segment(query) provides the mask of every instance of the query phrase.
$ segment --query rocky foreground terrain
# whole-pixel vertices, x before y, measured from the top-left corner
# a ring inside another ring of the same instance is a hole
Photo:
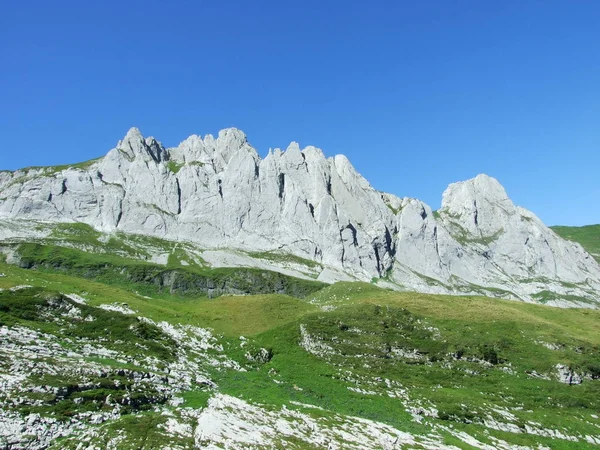
[[[135,127],[105,157],[67,167],[33,168],[0,173],[0,226],[2,240],[11,242],[49,236],[43,233],[43,224],[80,222],[110,236],[117,231],[194,244],[206,264],[217,266],[259,266],[264,263],[278,270],[286,267],[276,263],[288,257],[303,261],[299,271],[325,282],[344,280],[376,281],[393,289],[437,293],[474,293],[565,306],[597,307],[600,287],[600,264],[577,244],[561,239],[532,213],[513,204],[498,181],[485,175],[449,186],[443,195],[442,207],[436,212],[421,201],[378,192],[358,173],[343,154],[327,159],[321,150],[292,143],[285,152],[275,148],[262,160],[239,129],[223,129],[216,138],[191,136],[175,148],[165,149],[156,139],[143,137]]]
[[[154,283],[132,285],[101,282],[66,274],[64,270],[26,269],[0,263],[0,449],[169,449],[216,448],[445,449],[591,449],[600,444],[600,314],[590,309],[561,309],[496,299],[392,292],[364,283],[339,283],[319,290],[302,299],[280,294],[208,297],[161,292]]]

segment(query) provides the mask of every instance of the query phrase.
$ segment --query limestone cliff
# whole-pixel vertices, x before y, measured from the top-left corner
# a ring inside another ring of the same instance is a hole
[[[532,213],[513,204],[498,181],[485,175],[452,185],[444,192],[442,207],[437,213],[420,201],[378,192],[358,173],[343,154],[327,159],[320,149],[292,144],[284,151],[276,149],[262,160],[239,129],[222,129],[217,138],[192,136],[174,148],[165,149],[155,138],[146,138],[134,127],[104,158],[70,167],[24,169],[14,172],[0,172],[0,218],[6,222],[21,219],[49,222],[83,222],[102,232],[124,231],[195,243],[202,249],[235,249],[254,252],[277,251],[316,261],[328,269],[363,280],[379,279],[382,284],[398,289],[410,289],[428,292],[481,293],[567,305],[595,306],[600,302],[600,265],[577,244],[560,239]],[[23,237],[31,230],[21,229]]]

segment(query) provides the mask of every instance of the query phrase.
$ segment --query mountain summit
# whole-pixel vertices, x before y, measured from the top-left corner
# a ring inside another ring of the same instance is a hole
[[[600,289],[600,265],[577,244],[561,239],[532,213],[513,204],[498,181],[486,175],[451,185],[444,191],[441,210],[435,212],[423,202],[376,191],[342,154],[327,159],[320,149],[292,144],[284,151],[275,148],[262,160],[241,130],[233,128],[220,131],[217,137],[192,135],[176,147],[165,149],[157,139],[145,137],[134,127],[104,158],[68,167],[35,168],[0,173],[0,216],[5,238],[22,239],[35,235],[35,222],[83,222],[104,233],[119,231],[193,243],[205,251],[218,249],[249,254],[289,255],[316,263],[321,267],[317,278],[327,282],[343,279],[371,280],[394,289],[439,293],[479,293],[566,306],[597,306]],[[228,261],[233,265],[240,261],[233,258]]]

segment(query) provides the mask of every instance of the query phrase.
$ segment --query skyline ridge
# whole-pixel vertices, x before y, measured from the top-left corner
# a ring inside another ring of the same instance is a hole
[[[114,148],[118,147],[121,142],[132,135],[139,135],[144,139],[153,139],[166,150],[174,149],[179,147],[191,138],[199,138],[202,140],[209,138],[213,139],[217,138],[223,133],[230,131],[241,134],[242,138],[252,149],[256,151],[258,157],[262,160],[266,158],[269,154],[277,150],[284,152],[295,145],[301,152],[308,148],[314,148],[322,152],[327,159],[332,158],[339,155],[347,157],[344,153],[340,153],[328,156],[326,151],[317,145],[308,145],[304,146],[300,145],[298,141],[294,140],[289,141],[289,144],[281,147],[269,147],[267,151],[260,152],[252,143],[245,131],[240,128],[233,126],[220,129],[215,133],[191,134],[184,139],[180,139],[176,145],[165,145],[161,139],[157,139],[154,134],[145,135],[139,127],[135,126],[130,126],[122,139],[118,140]],[[8,169],[0,167],[0,171],[8,171],[12,172],[33,167],[53,167],[72,166],[101,158],[107,155],[106,149],[103,154],[89,159],[69,162],[44,165],[33,164],[26,166]],[[454,180],[449,182],[447,186],[451,184],[471,180],[476,178],[482,174],[499,182],[498,178],[485,172],[479,172],[468,178]],[[570,225],[563,223],[550,223],[544,222],[548,227],[559,226],[571,226],[580,227],[594,225],[600,223],[600,218],[598,223],[587,223],[580,225]],[[391,194],[403,198],[421,199],[417,196],[411,196],[405,195],[401,192],[385,191],[377,189],[379,192]],[[429,203],[426,200],[425,203],[431,206],[434,211],[442,207],[441,203],[442,197],[438,195],[437,201]],[[377,179],[372,180],[368,178],[368,182],[375,187],[377,183]],[[503,183],[500,183],[502,187],[506,189]],[[440,192],[445,192],[444,188]],[[359,173],[361,171],[355,168]]]

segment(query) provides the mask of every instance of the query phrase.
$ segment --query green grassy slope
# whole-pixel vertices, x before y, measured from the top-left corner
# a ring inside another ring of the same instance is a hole
[[[592,225],[579,227],[559,226],[549,227],[560,236],[565,239],[571,240],[580,243],[588,253],[589,253],[600,263],[600,224]]]
[[[600,380],[590,381],[577,385],[562,384],[552,378],[542,379],[537,376],[552,373],[558,363],[600,378],[600,313],[595,311],[566,310],[499,300],[401,293],[378,290],[366,285],[338,284],[321,295],[321,305],[337,305],[335,310],[309,313],[296,321],[257,336],[256,343],[271,350],[274,356],[270,362],[247,374],[235,374],[219,382],[224,391],[260,402],[282,404],[290,399],[345,413],[385,422],[407,431],[416,430],[423,425],[410,422],[405,411],[389,393],[395,390],[408,392],[409,404],[438,409],[437,418],[430,423],[446,423],[465,430],[485,442],[487,434],[518,444],[544,443],[552,448],[585,448],[584,444],[573,444],[522,434],[531,423],[540,423],[573,435],[595,434],[600,423],[590,415],[600,410]],[[518,436],[496,430],[484,432],[484,421],[508,422],[499,411],[510,411]],[[303,339],[300,325],[325,349],[321,355],[309,354],[297,344]],[[286,381],[274,385],[273,379]]]
[[[288,322],[317,308],[306,302],[286,295],[272,294],[245,296],[222,296],[216,299],[198,296],[192,297],[184,297],[167,293],[157,293],[152,297],[138,293],[135,284],[127,287],[112,283],[103,283],[72,275],[50,271],[29,270],[0,262],[0,272],[6,276],[0,278],[0,289],[9,289],[13,287],[26,285],[52,292],[58,292],[85,296],[89,305],[94,306],[117,303],[124,304],[141,315],[158,322],[163,321],[176,324],[202,326],[212,328],[228,336],[253,335]]]
[[[207,368],[219,391],[274,410],[295,401],[324,408],[310,411],[313,416],[350,415],[383,422],[410,433],[426,436],[434,431],[459,448],[471,448],[452,433],[464,432],[493,447],[496,438],[515,445],[561,449],[594,448],[584,437],[600,435],[600,312],[592,310],[562,309],[481,297],[465,297],[392,292],[366,283],[339,283],[311,293],[302,299],[281,295],[222,296],[216,299],[148,290],[141,296],[138,286],[97,277],[93,279],[82,277],[90,267],[61,265],[60,272],[44,265],[42,270],[33,270],[0,263],[0,289],[29,284],[39,290],[4,291],[0,297],[0,321],[7,326],[18,324],[62,336],[63,329],[39,315],[37,305],[51,293],[79,294],[88,300],[84,314],[94,315],[96,322],[77,323],[67,330],[74,336],[87,337],[96,326],[116,333],[97,332],[118,351],[131,352],[123,343],[134,342],[168,362],[171,342],[154,328],[138,331],[136,319],[111,312],[93,310],[92,306],[118,302],[157,322],[198,326],[213,329],[228,357],[238,362],[246,371]],[[137,409],[102,428],[109,437],[125,430],[131,442],[122,448],[153,448],[145,443],[157,423],[167,420],[151,409]],[[101,383],[98,388],[86,394],[72,393],[72,400],[88,408],[100,408],[107,388]],[[211,394],[199,385],[183,395],[186,407],[202,408]],[[587,377],[582,384],[563,384],[556,380],[556,364]],[[48,403],[34,411],[65,416],[64,408],[74,406],[64,402]],[[66,440],[58,448],[75,448],[75,443]],[[252,358],[266,348],[267,359]],[[154,446],[164,444],[159,435],[153,437]],[[49,255],[35,251],[38,259]]]
[[[304,280],[269,271],[250,268],[210,268],[194,266],[182,266],[176,262],[170,262],[166,267],[160,265],[105,253],[89,253],[81,250],[53,245],[25,243],[16,246],[16,251],[19,256],[19,263],[21,267],[42,269],[47,271],[60,272],[97,280],[103,283],[129,287],[147,295],[174,294],[182,296],[195,296],[202,295],[217,296],[227,293],[251,294],[278,293],[287,294],[297,297],[304,297],[324,287],[323,283],[312,280]]]

